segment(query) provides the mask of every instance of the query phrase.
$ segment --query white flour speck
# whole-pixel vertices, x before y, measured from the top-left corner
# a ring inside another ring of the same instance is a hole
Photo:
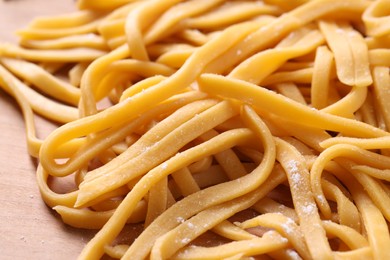
[[[167,161],[166,163],[165,161],[161,166],[161,167],[163,170],[167,169],[168,165]]]
[[[284,237],[283,238],[282,236],[281,241],[285,243],[288,242],[288,239]]]
[[[192,88],[194,90],[199,90],[199,87],[198,82],[194,81],[196,82],[191,83],[190,88]]]
[[[292,250],[293,249],[289,249],[286,251],[287,253],[291,258],[291,259],[296,260],[302,259],[301,258],[296,251]]]
[[[301,182],[301,177],[299,173],[293,173],[291,177],[291,178],[294,183],[295,184],[299,184],[300,180]]]
[[[292,160],[288,162],[287,165],[288,170],[293,173],[297,173],[298,171],[298,166],[296,161]]]
[[[292,160],[288,162],[286,166],[287,167],[287,171],[289,171],[291,175],[291,181],[293,186],[301,185],[300,184],[302,180],[301,175],[302,174],[300,174],[298,166],[296,161]]]
[[[182,223],[186,220],[184,218],[179,216],[179,217],[176,218],[176,220],[178,223]]]
[[[320,203],[325,203],[326,200],[324,196],[323,195],[319,195],[318,194],[317,199]]]
[[[313,213],[316,207],[312,204],[311,203],[306,205],[305,204],[302,208],[302,210],[305,214],[309,214]]]
[[[290,218],[288,218],[288,219],[282,226],[284,230],[287,234],[291,234],[293,231],[293,224],[295,224],[295,222]]]
[[[182,244],[186,244],[190,242],[192,240],[189,238],[183,238],[181,241]]]

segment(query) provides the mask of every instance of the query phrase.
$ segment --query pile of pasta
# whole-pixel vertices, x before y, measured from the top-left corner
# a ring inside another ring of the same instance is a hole
[[[97,229],[96,233],[80,254],[80,259],[97,259],[104,257],[133,259],[390,259],[390,183],[390,0],[262,0],[120,0],[106,1],[78,0],[75,13],[34,19],[27,27],[19,31],[20,45],[0,44],[0,86],[19,102],[25,119],[29,153],[38,159],[37,182],[45,203],[60,215],[66,224],[83,229]],[[58,124],[57,128],[42,140],[35,133],[35,114]]]

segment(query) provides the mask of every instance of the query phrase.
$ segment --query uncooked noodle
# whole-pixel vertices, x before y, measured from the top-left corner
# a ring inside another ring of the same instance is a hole
[[[38,159],[37,184],[45,203],[58,213],[66,224],[79,228],[96,229],[97,233],[80,253],[79,259],[100,259],[105,255],[112,258],[133,259],[390,259],[389,205],[390,201],[390,104],[390,0],[298,0],[290,1],[268,0],[261,1],[237,0],[127,0],[105,1],[78,0],[79,10],[71,14],[37,18],[19,32],[20,46],[0,43],[0,86],[18,101],[25,120],[29,155]],[[34,113],[58,123],[58,127],[43,140],[35,135]],[[129,239],[124,231],[129,227],[137,227]]]

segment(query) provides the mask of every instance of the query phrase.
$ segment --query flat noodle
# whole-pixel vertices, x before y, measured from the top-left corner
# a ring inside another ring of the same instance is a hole
[[[325,108],[329,104],[325,103],[328,102],[329,89],[331,84],[331,78],[330,78],[333,65],[334,65],[333,60],[333,55],[326,46],[322,46],[318,48],[317,47],[315,61],[313,68],[314,69],[313,73],[311,89],[311,98],[312,106],[317,109]]]
[[[132,259],[389,259],[390,189],[389,185],[390,113],[389,101],[390,4],[388,0],[247,1],[225,0],[128,0],[102,1],[78,0],[77,5],[80,10],[70,14],[35,19],[29,26],[19,32],[21,46],[0,43],[0,87],[16,99],[24,115],[29,155],[38,159],[37,182],[44,202],[58,213],[66,224],[77,228],[96,229],[96,233],[80,254],[79,259],[99,259],[103,257]],[[60,124],[47,138],[40,139],[35,135],[34,113]],[[124,239],[122,232],[130,224],[142,231]],[[61,190],[63,182],[72,189]]]

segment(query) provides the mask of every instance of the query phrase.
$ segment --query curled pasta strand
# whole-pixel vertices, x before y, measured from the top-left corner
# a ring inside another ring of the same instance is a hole
[[[188,166],[188,169],[192,172],[190,173],[195,173],[200,171],[209,169],[211,166],[213,162],[213,158],[211,157],[207,157],[205,158],[204,158],[199,161],[192,164]]]
[[[304,4],[296,8],[289,12],[289,16],[290,15],[301,18],[303,24],[306,24],[314,20],[319,19],[331,13],[334,14],[342,14],[347,17],[348,14],[350,14],[354,17],[361,15],[372,2],[364,0],[353,1],[355,0],[350,0],[342,2],[335,0],[328,1],[326,0],[322,0],[318,1],[308,1]]]
[[[151,188],[149,191],[148,196],[148,201],[147,210],[144,223],[144,224],[145,229],[151,223],[160,215],[165,211],[168,206],[168,182],[167,177],[164,177],[153,186]]]
[[[59,205],[53,207],[54,210],[60,215],[62,220],[67,224],[73,227],[87,229],[101,229],[104,225],[113,214],[115,209],[104,211],[94,211],[87,209],[77,209],[70,207]],[[146,209],[146,203],[142,200],[137,206],[134,212],[127,221],[127,223],[139,223],[145,219]]]
[[[337,202],[337,211],[339,219],[339,223],[342,225],[348,226],[352,228],[358,232],[361,232],[361,223],[359,213],[356,207],[349,198],[347,198],[345,194],[336,185],[329,181],[322,179],[321,183],[326,197],[333,200]]]
[[[289,11],[295,8],[308,2],[308,0],[295,0],[287,2],[280,0],[267,0],[266,3],[278,6],[279,7],[286,11]]]
[[[116,18],[118,19],[106,19],[106,21],[102,21],[98,28],[99,33],[103,38],[106,42],[107,46],[112,50],[118,48],[118,47],[123,45],[126,43],[126,39],[124,35],[125,30],[124,27],[126,20],[125,18],[120,18],[122,19]],[[136,5],[132,5],[132,8],[127,12],[130,12],[130,10],[134,9]]]
[[[106,164],[101,167],[89,172],[85,179],[86,182],[99,178],[108,172],[113,171],[115,167],[115,163],[124,164],[131,159],[134,158],[147,151],[155,145],[158,144],[161,139],[196,115],[196,113],[201,113],[213,106],[218,102],[214,100],[206,100],[196,101],[177,110],[164,120],[163,120],[140,138],[123,153],[119,156],[115,158],[113,162]],[[155,115],[161,111],[158,109],[153,109],[150,116]]]
[[[225,257],[231,256],[239,253],[240,252],[244,252],[244,255],[250,256],[263,254],[274,251],[278,249],[286,248],[288,245],[288,241],[284,237],[280,236],[277,232],[273,231],[269,231],[261,238],[256,238],[251,240],[243,241],[235,241],[222,245],[214,247],[202,247],[196,247],[185,250],[172,258],[175,259],[205,259]]]
[[[350,176],[346,175],[344,176],[338,176],[348,188],[350,191],[361,215],[364,226],[367,233],[367,238],[371,248],[373,258],[378,259],[387,258],[390,253],[385,248],[386,244],[390,243],[390,236],[387,230],[387,226],[386,221],[381,212],[374,204],[370,198],[359,183],[354,179]],[[342,166],[350,169],[347,163]]]
[[[25,39],[30,39],[39,40],[50,39],[67,36],[81,34],[91,33],[95,32],[100,22],[100,19],[95,19],[89,23],[78,26],[65,28],[58,28],[54,29],[50,28],[34,28],[34,27],[23,29],[18,31],[19,36]]]
[[[162,235],[178,224],[176,221],[172,223],[171,219],[175,219],[178,217],[185,219],[195,214],[203,209],[216,204],[224,202],[255,190],[260,185],[269,177],[274,163],[275,153],[275,146],[267,128],[261,120],[251,108],[245,107],[244,114],[248,125],[255,130],[256,134],[264,144],[265,148],[264,158],[260,165],[249,174],[238,179],[219,184],[200,191],[184,198],[170,208],[164,213],[163,217],[159,218],[148,227],[132,245],[129,249],[126,254],[135,257],[139,256],[140,258],[145,257],[152,246],[154,241],[149,240],[152,236],[156,238]],[[273,172],[284,179],[283,171],[279,168],[275,168]],[[277,183],[281,180],[278,177],[269,179]],[[237,187],[238,184],[241,189],[232,189],[232,187]],[[192,207],[181,207],[186,204]],[[208,196],[211,200],[200,198],[207,198]],[[173,225],[168,227],[168,224]]]
[[[351,170],[354,175],[354,176],[359,183],[366,189],[368,194],[371,199],[382,213],[384,217],[388,220],[390,219],[390,211],[387,206],[390,201],[390,199],[387,192],[386,191],[383,186],[384,186],[381,182],[373,178],[369,175],[364,174],[354,167]]]
[[[335,115],[344,117],[349,118],[354,118],[354,114],[362,105],[366,99],[368,91],[366,87],[353,87],[349,93],[343,98],[336,102],[322,109],[321,110],[321,111]]]
[[[318,156],[313,165],[311,169],[310,180],[311,178],[311,185],[313,192],[317,194],[316,198],[317,204],[321,210],[322,213],[329,219],[331,211],[329,205],[324,196],[321,185],[321,181],[320,181],[322,172],[326,165],[329,161],[338,157],[345,157],[352,158],[370,165],[374,165],[377,167],[385,168],[388,167],[390,162],[387,157],[382,156],[375,153],[364,150],[357,147],[353,145],[342,144],[338,144],[331,147],[325,150]]]
[[[156,107],[130,123],[125,122],[117,127],[112,128],[105,132],[98,134],[91,138],[89,144],[79,149],[64,165],[56,164],[50,166],[51,174],[58,176],[66,175],[76,170],[79,166],[92,159],[92,158],[119,141],[124,139],[126,135],[134,131],[143,124],[147,122],[157,114],[171,111],[176,109],[179,110],[166,120],[136,142],[128,149],[110,163],[106,164],[101,167],[89,172],[85,179],[87,181],[98,178],[107,172],[112,171],[116,163],[122,164],[138,155],[152,146],[160,140],[160,135],[163,136],[170,132],[181,123],[193,116],[195,113],[203,111],[216,103],[216,101],[210,100],[206,100],[199,102],[194,102],[201,106],[186,106],[182,109],[177,109],[182,106],[197,100],[203,96],[197,93],[193,96],[189,95],[188,99],[180,99],[184,96],[177,96],[178,100],[173,99],[172,101]],[[173,119],[176,116],[182,116],[181,120]],[[191,107],[192,111],[188,111]],[[164,129],[168,125],[170,126]]]
[[[33,110],[42,115],[50,119],[60,122],[65,123],[73,121],[78,118],[78,113],[77,109],[71,106],[61,104],[54,101],[40,94],[31,88],[27,86],[7,70],[0,64],[0,82],[4,89],[9,92],[10,89],[17,89],[22,94]]]
[[[101,13],[96,12],[88,10],[81,10],[65,14],[53,16],[47,16],[39,17],[35,18],[29,23],[28,28],[43,29],[51,29],[55,30],[59,28],[69,28],[76,27],[87,24],[95,20],[100,17]]]
[[[163,37],[166,37],[170,34],[174,33],[175,29],[179,29],[181,24],[185,24],[185,20],[193,16],[206,12],[212,8],[221,4],[224,0],[191,0],[181,3],[177,4],[173,6],[168,10],[149,28],[145,34],[145,43],[149,44],[157,41]]]
[[[70,192],[70,193],[61,194],[57,193],[52,190],[51,189],[48,184],[48,179],[49,175],[47,171],[43,168],[41,164],[39,164],[37,168],[36,176],[37,180],[37,184],[42,197],[42,198],[49,207],[54,207],[58,205],[60,205],[69,207],[73,207],[78,195],[78,190]]]
[[[116,81],[115,79],[123,77],[128,80],[132,78],[140,77],[144,77],[147,79],[140,81],[136,84],[124,90],[120,96],[119,101],[122,101],[127,98],[132,96],[141,91],[144,91],[148,88],[162,81],[163,77],[157,78],[156,74],[157,75],[168,76],[172,75],[176,71],[166,66],[158,63],[150,62],[144,62],[130,59],[128,60],[122,60],[114,62],[107,68],[107,74],[102,80],[99,85],[96,89],[96,100],[98,101],[107,96],[107,93],[116,85],[112,83]],[[152,79],[156,79],[156,81],[151,81]],[[120,82],[122,80],[117,80]],[[135,86],[139,85],[139,87]]]
[[[69,83],[73,85],[74,86],[78,87],[80,86],[81,78],[82,76],[89,64],[88,62],[82,62],[78,63],[71,68],[68,73],[69,79]]]
[[[355,80],[355,86],[367,86],[371,85],[373,81],[370,69],[369,58],[368,48],[366,44],[362,35],[358,31],[351,28],[352,27],[347,27],[348,31],[348,35],[347,39],[348,43],[351,47],[352,54],[354,62]]]
[[[361,122],[349,119],[337,117],[320,111],[311,109],[296,102],[291,102],[286,98],[273,92],[250,83],[241,80],[226,78],[222,76],[211,74],[202,74],[198,81],[200,89],[212,95],[217,95],[229,98],[237,99],[252,105],[257,109],[268,110],[269,112],[288,119],[292,121],[300,122],[302,118],[307,118],[302,124],[328,130],[339,131],[346,134],[376,137],[390,135],[388,133]]]
[[[184,168],[177,171],[171,174],[172,177],[174,181],[177,185],[180,191],[183,196],[187,196],[196,192],[200,190],[200,188],[198,184],[194,178],[193,177],[190,170],[189,171],[188,167],[184,167]]]
[[[62,62],[57,62],[53,61],[51,62],[40,62],[38,63],[39,65],[40,66],[48,72],[53,74],[57,72],[62,68],[63,68],[65,64]]]
[[[101,50],[83,47],[78,47],[66,49],[50,50],[40,50],[26,49],[12,45],[2,43],[0,46],[0,54],[6,57],[21,58],[32,61],[41,61],[54,62],[58,61],[65,62],[75,62],[92,61],[107,53]]]
[[[286,132],[275,136],[282,136],[282,137],[290,135],[297,139],[311,149],[315,151],[321,151],[324,149],[317,143],[319,143],[330,138],[330,136],[327,132],[322,129],[316,128],[318,127],[301,125],[299,122],[293,122],[281,117],[271,115],[269,118],[271,122],[281,129]],[[287,122],[293,127],[287,127]]]
[[[299,221],[299,225],[304,236],[304,239],[307,245],[312,258],[315,259],[332,259],[332,252],[324,230],[322,227],[319,213],[314,200],[318,197],[317,192],[310,187],[310,182],[311,174],[306,167],[303,156],[291,145],[280,139],[276,139],[277,149],[277,158],[286,172],[288,179],[294,205]]]
[[[236,42],[249,31],[243,30],[242,26],[238,26],[233,28],[228,29],[215,40],[210,42],[188,61],[185,66],[180,69],[180,73],[176,73],[168,80],[163,81],[158,84],[149,91],[145,91],[142,95],[134,95],[131,99],[127,99],[119,105],[110,108],[102,112],[98,115],[84,118],[64,126],[52,132],[50,136],[47,138],[43,149],[52,149],[59,146],[59,141],[63,142],[70,139],[75,138],[81,134],[90,134],[86,129],[87,124],[89,130],[101,131],[116,121],[130,120],[137,114],[145,110],[150,105],[155,104],[176,92],[179,86],[186,86],[185,82],[191,82],[191,78],[195,74],[200,73],[199,61],[206,57],[211,60],[219,55],[224,49],[218,48],[219,52],[215,52],[215,46],[229,39],[230,44],[234,43],[233,38]],[[96,80],[96,78],[91,77],[94,73],[93,65],[90,65],[84,75],[82,83],[82,102],[84,102],[84,109],[95,107],[93,95],[90,94],[91,88],[91,79]],[[96,62],[96,66],[105,68],[105,62]],[[119,56],[123,55],[122,51],[126,52],[125,48],[119,51]],[[190,78],[186,71],[194,71]],[[142,103],[143,107],[138,106],[138,101]],[[49,162],[45,160],[45,168]],[[127,111],[125,114],[119,111]],[[227,48],[230,46],[223,45]],[[92,112],[93,109],[87,111]],[[115,114],[115,116],[108,116]],[[104,124],[101,122],[104,120]]]
[[[227,220],[224,220],[212,228],[212,231],[217,234],[226,238],[233,240],[245,240],[254,238],[256,236],[242,229],[236,225]]]
[[[216,58],[246,35],[256,28],[247,24],[240,24],[227,29],[224,32],[214,39],[210,41],[191,56],[181,68],[171,77],[167,80],[156,85],[153,90],[140,96],[134,96],[133,98],[140,101],[146,107],[152,104],[158,103],[164,99],[176,93],[186,86],[190,85],[196,77],[210,61]],[[85,91],[82,92],[83,109],[86,115],[92,114],[96,112],[96,108],[93,91],[93,86],[96,86],[98,81],[102,77],[101,74],[106,67],[108,62],[119,59],[124,55],[129,55],[127,45],[118,48],[118,51],[112,52],[108,55],[96,61],[89,66],[84,77],[83,75],[82,87]],[[142,108],[138,106],[127,110],[127,111],[142,112]],[[223,49],[219,47],[224,45]],[[98,72],[100,74],[96,75],[94,74]],[[159,95],[155,93],[159,91]],[[131,115],[127,114],[127,118]],[[222,45],[219,43],[225,43]]]
[[[327,233],[334,235],[341,239],[352,250],[362,248],[369,246],[369,244],[366,238],[354,229],[351,228],[343,225],[338,224],[328,220],[324,221],[322,221],[322,225],[323,225]]]
[[[174,156],[165,162],[149,171],[134,187],[128,194],[112,216],[106,224],[88,244],[81,253],[80,257],[84,258],[93,257],[100,257],[103,252],[102,251],[103,245],[113,240],[118,234],[120,230],[124,225],[127,219],[132,213],[136,205],[142,198],[150,187],[154,185],[159,179],[187,165],[200,157],[222,151],[239,143],[245,142],[252,138],[252,132],[247,129],[237,129],[226,132],[202,144]],[[214,197],[212,203],[217,203],[219,199]],[[175,203],[170,209],[179,204]],[[134,255],[129,253],[131,251],[127,251],[127,254]],[[224,200],[228,199],[224,195]],[[218,146],[214,145],[218,142]],[[190,198],[191,196],[185,197]]]
[[[371,52],[371,50],[380,49],[384,49],[388,48],[389,44],[390,44],[389,39],[390,41],[390,37],[386,35],[387,36],[379,37],[374,37],[366,36],[365,40],[368,47]]]
[[[246,170],[237,156],[233,150],[229,149],[214,155],[215,160],[216,160],[225,172],[229,179],[236,179],[243,176],[247,174]],[[210,130],[205,134],[200,137],[201,140],[208,140],[218,135],[218,131]]]
[[[390,19],[386,12],[388,12],[388,6],[390,2],[387,0],[380,0],[374,2],[367,8],[363,14],[362,18],[364,22],[367,29],[367,34],[371,36],[379,37],[388,34],[390,31],[390,27],[389,25]]]
[[[310,1],[285,14],[270,22],[268,21],[256,31],[249,35],[240,43],[223,55],[223,67],[217,60],[209,65],[207,70],[205,71],[219,73],[224,72],[227,68],[231,68],[241,60],[256,52],[263,50],[284,37],[284,36],[302,26],[331,13],[343,12],[343,16],[350,12],[356,16],[362,13],[369,4],[369,1],[363,0],[356,1],[350,0],[341,2],[337,0],[326,1],[323,0],[319,1]]]
[[[335,252],[335,258],[338,259],[349,259],[351,260],[365,258],[363,259],[368,259],[373,257],[371,248],[369,247],[365,247],[354,250],[348,251],[343,251]]]
[[[119,259],[124,255],[127,250],[129,246],[126,244],[118,244],[114,246],[108,245],[107,244],[104,248],[104,253],[109,256],[115,259]]]
[[[43,141],[37,137],[35,125],[34,114],[28,100],[24,95],[19,88],[11,87],[11,84],[4,82],[7,79],[3,77],[4,78],[0,78],[0,87],[4,89],[8,93],[16,100],[22,112],[24,119],[26,130],[27,148],[30,155],[34,157],[38,157],[39,151]],[[0,75],[1,71],[5,71],[4,67],[0,67]]]
[[[280,83],[275,86],[275,87],[278,92],[285,96],[298,102],[306,105],[307,104],[305,99],[301,92],[300,92],[298,87],[293,83]]]
[[[256,210],[258,212],[263,214],[266,213],[280,213],[286,217],[293,220],[294,222],[298,222],[298,218],[294,209],[288,207],[283,204],[279,203],[272,199],[268,197],[265,197],[252,206],[252,208]]]
[[[309,84],[312,80],[313,69],[311,68],[306,68],[294,71],[289,71],[277,72],[272,74],[267,77],[262,81],[259,83],[263,86],[269,86],[275,84],[279,84],[288,83],[286,82]]]
[[[324,46],[319,46],[316,51],[316,55],[313,69],[313,75],[311,85],[311,103],[313,107],[317,109],[321,109],[327,106],[327,102],[329,93],[331,72],[334,64],[333,56],[332,52],[330,52],[328,48]]]
[[[375,111],[374,104],[373,94],[369,91],[367,94],[367,97],[361,108],[357,111],[356,115],[357,117],[360,116],[362,121],[371,125],[376,126],[374,127],[379,127],[378,124],[378,116],[373,112]]]
[[[293,61],[289,61],[285,63],[285,64],[280,67],[280,71],[290,71],[302,69],[308,68],[312,68],[314,66],[314,62],[310,61],[306,62],[307,61],[297,61],[299,62]],[[317,48],[322,48],[322,46],[320,46]],[[292,34],[295,34],[295,32],[292,32]]]
[[[380,180],[390,181],[390,170],[386,169],[378,169],[376,168],[363,165],[357,165],[353,167],[353,169],[364,173],[365,174]]]
[[[148,149],[142,153],[128,161],[121,167],[106,173],[98,178],[83,182],[80,186],[80,191],[76,205],[80,206],[92,199],[106,192],[114,189],[129,182],[132,179],[144,174],[176,153],[185,145],[214,127],[215,126],[233,116],[237,113],[228,102],[221,102],[196,116],[168,134]],[[99,190],[93,188],[100,183],[105,183],[105,187]],[[133,167],[129,172],[127,165],[137,165],[137,167]],[[201,125],[199,122],[205,122],[205,121],[210,123]],[[175,139],[175,145],[171,145],[168,149],[168,144],[172,144]],[[162,153],[161,151],[161,147],[165,147]]]
[[[185,29],[180,32],[177,33],[179,38],[180,38],[191,44],[191,45],[200,46],[204,45],[209,39],[209,37],[205,34],[196,29]]]
[[[96,100],[94,90],[98,86],[99,81],[102,79],[109,64],[117,60],[123,59],[129,55],[129,51],[126,45],[123,45],[103,56],[99,58],[94,60],[86,69],[82,76],[80,84],[81,94],[81,98],[79,106],[81,116],[86,116],[94,114],[97,112],[96,104]]]
[[[275,213],[267,213],[245,221],[243,223],[239,223],[239,226],[245,229],[258,226],[263,226],[268,227],[274,229],[289,240],[293,247],[303,259],[312,259],[312,258],[304,241],[303,235],[298,225],[291,219],[281,214]]]
[[[165,53],[158,57],[157,62],[163,64],[172,68],[180,68],[186,61],[194,52],[197,49],[193,48],[184,48],[186,49],[173,50]]]
[[[344,25],[339,25],[335,22],[320,21],[319,26],[330,48],[334,54],[337,76],[341,82],[347,85],[361,87],[369,86],[372,82],[371,72],[370,74],[368,59],[369,60],[367,47],[362,36],[348,26]]]
[[[370,64],[378,66],[390,66],[389,62],[390,58],[390,52],[389,50],[385,48],[381,49],[377,48],[379,49],[374,49],[369,51],[369,56]]]
[[[252,56],[237,66],[229,73],[229,77],[235,78],[247,81],[252,83],[257,84],[261,83],[264,78],[274,71],[289,59],[306,54],[310,52],[323,42],[323,36],[317,31],[310,32],[292,46],[281,48],[276,48],[264,51]]]
[[[354,145],[363,149],[381,149],[390,148],[390,138],[386,136],[382,137],[374,138],[359,138],[347,137],[343,137],[339,136],[341,137],[335,137],[324,140],[320,142],[320,146],[324,148],[328,148],[334,145],[341,144],[345,144]]]
[[[152,0],[147,2],[143,5],[138,6],[132,11],[128,15],[126,19],[125,28],[125,33],[127,40],[128,47],[132,54],[133,58],[140,60],[147,61],[149,60],[144,41],[144,38],[142,34],[143,30],[148,26],[160,15],[172,6],[176,4],[181,2],[181,0],[174,0],[161,2]]]
[[[66,36],[59,38],[44,40],[35,40],[23,39],[20,41],[20,45],[26,48],[39,49],[62,49],[71,48],[84,47],[106,51],[108,50],[107,44],[105,42],[103,38],[92,33],[87,34]]]
[[[5,66],[14,74],[33,84],[41,91],[61,101],[77,106],[80,96],[80,90],[69,84],[68,83],[53,76],[40,67],[32,63],[20,60],[13,59],[7,58],[0,58],[0,62]]]
[[[143,4],[143,1],[135,0],[128,3],[114,10],[105,16],[99,24],[97,30],[102,37],[106,40],[107,44],[111,49],[114,49],[126,43],[125,34],[125,24],[128,13],[135,9],[139,5]],[[118,44],[118,37],[121,40]],[[111,43],[116,40],[116,44]]]
[[[137,1],[139,0],[115,0],[107,2],[108,1],[100,0],[78,0],[77,3],[78,8],[82,10],[86,9],[86,10],[90,9],[95,10],[111,10],[120,7],[125,4]]]
[[[246,20],[253,18],[260,15],[276,15],[280,14],[280,9],[276,6],[268,5],[263,3],[247,1],[241,1],[240,3],[232,2],[226,3],[215,8],[209,12],[198,16],[188,18],[184,23],[190,28],[204,29],[209,28],[219,28],[223,27]]]
[[[151,259],[167,259],[174,255],[179,249],[210,228],[221,222],[221,220],[226,219],[234,214],[247,208],[262,196],[264,196],[264,190],[260,188],[257,190],[241,197],[206,209],[181,224],[157,239],[151,250]]]
[[[385,122],[387,130],[389,130],[390,128],[390,108],[389,103],[385,101],[390,97],[389,91],[390,87],[390,77],[389,73],[390,73],[389,67],[383,67],[375,66],[373,70],[374,78],[374,85],[373,83],[375,97],[382,114],[384,122]]]

